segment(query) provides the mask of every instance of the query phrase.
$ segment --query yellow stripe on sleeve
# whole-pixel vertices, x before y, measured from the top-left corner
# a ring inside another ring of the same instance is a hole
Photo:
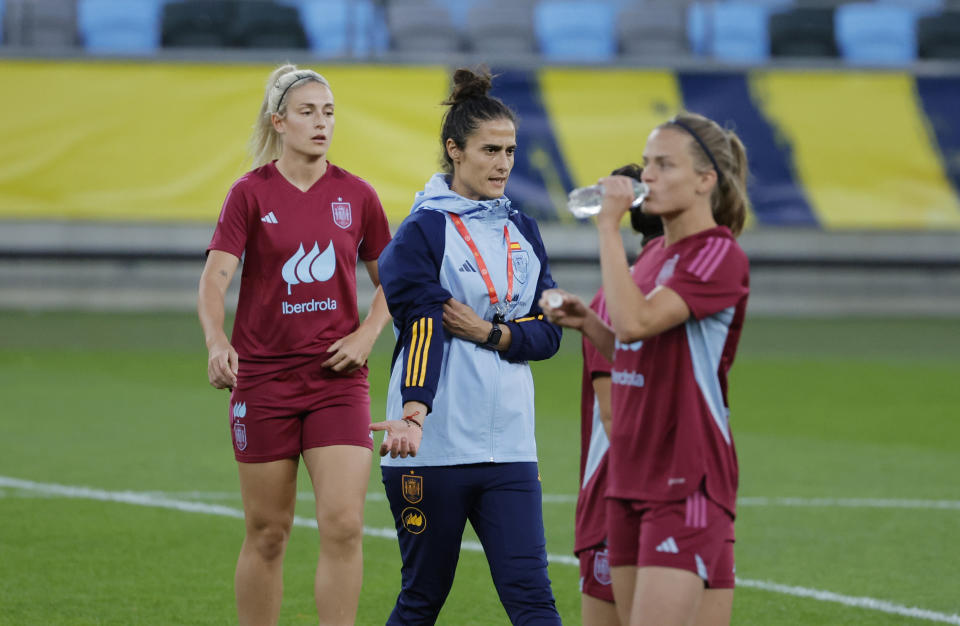
[[[418,382],[418,386],[423,386],[425,381],[425,374],[427,370],[427,364],[429,355],[429,351],[432,338],[433,328],[433,318],[426,318],[427,326],[424,349],[422,353],[422,361],[420,374]]]
[[[417,341],[417,323],[414,323],[411,329],[411,334],[410,345],[408,346],[407,365],[407,371],[405,381],[405,386],[407,387],[411,386],[411,376],[414,360],[414,347]]]
[[[413,371],[411,379],[411,385],[407,386],[417,386],[422,358],[421,356],[424,343],[425,318],[421,318],[417,323],[418,327],[418,333],[416,349],[414,353],[413,367]]]
[[[528,322],[528,321],[541,320],[544,318],[543,313],[535,316],[530,316],[513,320],[515,323]]]

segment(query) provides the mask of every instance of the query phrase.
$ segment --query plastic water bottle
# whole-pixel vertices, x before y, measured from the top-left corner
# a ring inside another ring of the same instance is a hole
[[[570,192],[568,196],[568,209],[576,218],[585,218],[595,215],[600,212],[604,188],[599,184],[578,188]],[[645,183],[632,179],[635,198],[631,206],[636,207],[643,201],[649,190]]]

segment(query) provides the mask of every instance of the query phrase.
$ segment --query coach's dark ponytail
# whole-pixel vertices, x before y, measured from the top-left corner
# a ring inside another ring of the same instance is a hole
[[[447,140],[451,138],[459,149],[464,149],[468,138],[479,126],[482,122],[499,119],[509,119],[516,127],[516,114],[499,99],[488,95],[492,85],[493,77],[486,68],[481,67],[474,70],[463,68],[457,69],[454,74],[452,92],[442,104],[449,107],[443,118],[441,132],[442,162],[444,171],[449,174],[453,174],[453,162],[446,149]]]

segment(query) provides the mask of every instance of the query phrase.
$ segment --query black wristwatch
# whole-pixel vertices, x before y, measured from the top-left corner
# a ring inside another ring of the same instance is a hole
[[[502,330],[496,322],[492,322],[492,328],[486,340],[482,345],[482,347],[490,349],[496,349],[500,341],[502,334]]]

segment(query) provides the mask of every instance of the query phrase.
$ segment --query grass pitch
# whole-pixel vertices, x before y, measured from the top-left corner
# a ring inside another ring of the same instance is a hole
[[[93,624],[235,624],[231,576],[244,529],[226,413],[227,395],[206,385],[204,346],[198,325],[191,315],[158,315],[0,312],[0,625]],[[742,468],[736,570],[744,583],[736,592],[734,624],[960,624],[956,538],[960,529],[960,430],[956,381],[960,375],[960,339],[956,320],[794,320],[748,319],[731,382],[732,425]],[[580,623],[576,568],[564,562],[572,547],[578,452],[579,339],[568,332],[559,356],[533,366],[537,383],[538,431],[548,548],[555,593],[565,624]],[[393,526],[375,465],[372,474],[366,515],[365,574],[358,624],[383,624],[398,591],[400,558],[395,541],[375,533]],[[439,621],[442,625],[507,624],[482,555],[464,549],[454,588]],[[285,594],[280,624],[315,624],[312,589],[318,536],[309,526],[312,501],[297,504],[305,524],[294,529],[285,563]],[[370,360],[374,419],[382,417],[391,340],[387,331]],[[301,492],[310,493],[303,471]]]

